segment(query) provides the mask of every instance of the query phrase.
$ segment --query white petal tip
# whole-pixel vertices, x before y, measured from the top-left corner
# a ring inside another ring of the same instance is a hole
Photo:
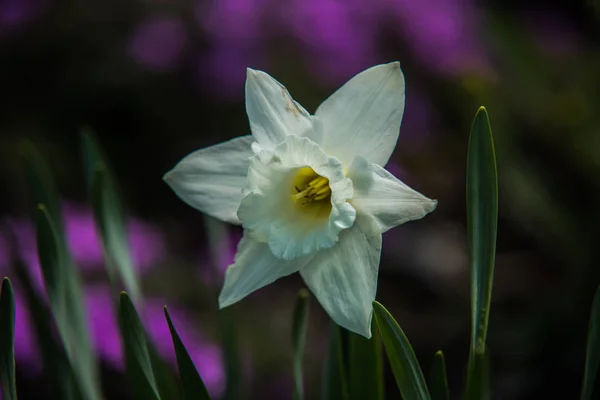
[[[426,208],[426,212],[429,213],[433,212],[437,207],[438,203],[438,200],[430,200],[430,204],[429,207]]]

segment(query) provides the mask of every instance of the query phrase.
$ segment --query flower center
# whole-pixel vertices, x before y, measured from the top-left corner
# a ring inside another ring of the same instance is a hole
[[[294,178],[291,196],[290,196],[293,202],[298,205],[305,206],[313,203],[330,204],[331,190],[328,179],[319,175],[310,167],[304,167],[299,169]]]

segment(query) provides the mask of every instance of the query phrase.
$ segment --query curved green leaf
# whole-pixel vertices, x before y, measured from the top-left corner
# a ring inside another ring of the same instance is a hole
[[[165,316],[170,330],[176,355],[178,367],[182,385],[184,400],[210,400],[209,394],[199,374],[196,369],[194,364],[178,334],[176,329],[173,324],[166,306],[164,308]]]
[[[150,352],[148,348],[147,337],[135,307],[126,292],[122,292],[120,297],[119,310],[119,322],[125,355],[126,370],[130,380],[130,387],[135,398],[141,400],[147,400],[149,399],[160,400],[157,384],[154,374]]]
[[[589,322],[585,366],[582,390],[581,395],[581,400],[591,400],[594,388],[594,383],[597,376],[600,363],[600,287],[597,288],[592,304]]]
[[[360,400],[365,399],[382,400],[384,396],[383,362],[382,357],[381,339],[379,335],[375,334],[368,340],[364,336],[349,332],[349,394],[351,400]]]
[[[294,390],[294,399],[299,400],[304,399],[303,372],[303,357],[305,345],[308,316],[308,291],[302,288],[299,292],[293,315],[292,340],[293,354],[293,365],[295,385]]]
[[[443,353],[441,350],[435,353],[430,373],[429,386],[432,400],[449,400],[450,396],[447,379],[446,367]]]
[[[413,350],[406,336],[396,321],[384,306],[375,301],[373,305],[378,328],[398,387],[402,395],[405,400],[430,400],[430,395],[424,377]]]
[[[41,203],[36,210],[36,226],[38,253],[52,312],[73,373],[84,397],[91,400],[100,400],[102,396],[100,390],[96,360],[91,346],[83,302],[83,295],[79,276],[67,252],[64,234],[60,234],[48,209]]]
[[[323,400],[349,400],[346,366],[344,358],[344,349],[342,337],[342,329],[336,324],[332,322],[327,353],[326,357],[322,382],[322,392],[321,396]]]
[[[101,149],[91,131],[87,130],[82,133],[84,163],[88,184],[90,188],[95,220],[101,235],[108,274],[112,283],[116,286],[118,278],[122,281],[126,289],[136,303],[141,302],[141,292],[139,282],[133,266],[128,246],[126,226],[122,203],[119,198],[119,190],[116,182],[111,172]]]
[[[466,195],[467,205],[467,228],[469,248],[471,303],[471,340],[467,384],[467,393],[474,398],[481,398],[486,395],[488,382],[479,382],[486,374],[478,369],[485,367],[486,340],[491,302],[496,246],[498,211],[498,183],[494,145],[491,128],[487,112],[484,107],[480,107],[475,116],[470,135],[467,159]],[[477,388],[485,392],[477,392]]]
[[[16,400],[17,398],[15,375],[14,344],[15,312],[15,305],[13,289],[9,278],[3,278],[0,294],[0,380],[2,387],[5,400]]]

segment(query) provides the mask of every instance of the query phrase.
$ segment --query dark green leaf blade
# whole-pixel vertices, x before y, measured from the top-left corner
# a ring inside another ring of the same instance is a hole
[[[431,398],[421,369],[419,365],[411,345],[400,327],[393,317],[384,306],[375,301],[373,304],[377,325],[398,387],[404,399],[409,400],[427,400]]]
[[[594,298],[591,309],[588,331],[585,366],[582,390],[581,395],[581,400],[588,400],[592,399],[595,379],[597,378],[598,371],[600,364],[600,287],[597,288]]]
[[[342,330],[337,324],[332,323],[329,340],[328,349],[326,357],[322,382],[322,400],[349,400],[346,366],[344,358],[344,349],[342,337]]]
[[[138,305],[141,300],[141,291],[137,275],[134,270],[128,246],[127,235],[123,206],[118,195],[120,191],[101,149],[91,131],[85,130],[82,134],[84,163],[88,185],[90,189],[95,221],[99,229],[102,240],[108,274],[114,286],[119,278],[123,283],[126,290]]]
[[[384,396],[383,363],[382,357],[381,340],[379,335],[374,333],[370,340],[360,335],[349,332],[349,394],[351,400],[371,399],[376,400],[382,400]],[[372,321],[372,332],[375,324],[374,321]]]
[[[40,204],[37,209],[36,216],[36,226],[38,253],[45,283],[50,301],[50,306],[68,359],[81,391],[86,399],[97,400],[102,399],[95,356],[92,350],[82,299],[83,295],[79,276],[67,252],[64,237],[55,226],[54,220],[45,206]]]
[[[303,368],[303,357],[305,345],[308,316],[308,291],[302,288],[299,292],[294,311],[293,318],[292,336],[293,358],[293,363],[294,379],[295,383],[294,388],[294,399],[299,400],[304,399]]]
[[[210,400],[209,394],[188,352],[180,338],[174,325],[173,324],[167,308],[165,306],[164,311],[165,315],[171,334],[176,355],[179,372],[182,384],[184,400]]]
[[[130,385],[134,398],[141,400],[160,400],[159,393],[153,370],[150,352],[148,348],[147,337],[135,307],[126,292],[122,292],[120,297],[119,308],[119,322],[125,355],[126,369],[130,381]]]
[[[467,225],[469,249],[470,280],[471,298],[471,340],[467,384],[467,393],[478,398],[486,393],[475,393],[475,388],[485,389],[487,385],[483,382],[478,382],[478,378],[486,375],[477,369],[485,366],[486,341],[492,293],[497,232],[498,210],[498,182],[495,153],[492,133],[489,118],[485,107],[480,107],[475,115],[470,135],[467,160],[466,196],[467,206]]]
[[[469,369],[467,373],[467,385],[465,398],[468,400],[491,400],[490,374],[489,350],[486,348],[483,354],[477,352],[471,359],[468,366]]]
[[[442,351],[437,351],[434,357],[430,373],[429,386],[432,400],[449,400],[450,396],[447,379],[445,359]]]
[[[14,342],[15,316],[15,303],[13,289],[9,278],[3,278],[0,294],[0,380],[2,387],[5,400],[17,400],[17,395],[15,377]]]

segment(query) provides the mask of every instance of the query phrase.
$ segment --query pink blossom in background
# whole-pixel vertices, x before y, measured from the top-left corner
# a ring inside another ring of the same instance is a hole
[[[37,15],[41,11],[43,4],[42,0],[0,0],[0,32],[21,26],[29,21]]]
[[[177,17],[168,15],[156,15],[142,21],[131,36],[129,46],[129,54],[136,61],[150,69],[158,71],[168,71],[178,67],[181,62],[188,39],[185,27],[181,19]]]

